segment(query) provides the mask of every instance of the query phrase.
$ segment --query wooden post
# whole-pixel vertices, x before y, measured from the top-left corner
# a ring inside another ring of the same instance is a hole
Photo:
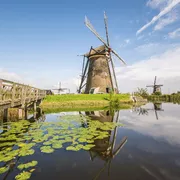
[[[3,88],[3,80],[0,79],[0,89]]]
[[[7,122],[8,118],[8,108],[6,109],[4,109],[3,116],[3,121],[4,123]]]
[[[25,105],[24,110],[25,114],[24,115],[24,119],[27,120],[28,118],[28,110],[27,105]]]
[[[4,100],[2,99],[3,87],[3,82],[0,78],[0,100]]]
[[[23,110],[22,109],[18,109],[18,118],[19,120],[23,119]]]
[[[37,103],[35,101],[33,105],[34,105],[34,112],[38,111],[37,110]]]
[[[12,108],[14,106],[15,96],[15,91],[16,91],[15,87],[15,83],[13,83],[12,89],[12,93],[11,106]]]

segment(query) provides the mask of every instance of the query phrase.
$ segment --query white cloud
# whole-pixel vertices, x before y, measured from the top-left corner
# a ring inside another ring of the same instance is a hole
[[[169,33],[169,37],[172,38],[179,38],[180,36],[180,28],[179,28],[174,31]]]
[[[165,18],[159,19],[158,22],[154,28],[155,32],[157,30],[160,30],[166,26],[174,22],[178,19],[178,17],[176,13],[174,14],[175,13],[172,13],[168,14],[169,15]]]
[[[126,39],[125,42],[127,44],[129,44],[130,43],[130,39]]]
[[[15,73],[6,71],[7,70],[1,69],[0,70],[0,79],[3,79],[16,82],[22,82],[23,81],[21,77]]]
[[[180,44],[169,44],[153,43],[148,43],[141,45],[135,48],[135,50],[140,56],[151,57],[149,56],[160,54],[168,50],[168,49],[172,49],[178,47],[179,47]]]
[[[145,4],[148,6],[154,9],[158,9],[156,8],[160,9],[164,7],[165,5],[171,1],[173,0],[150,0]]]
[[[180,0],[171,0],[170,3],[166,4],[168,5],[166,6],[162,9],[158,15],[154,16],[150,22],[146,24],[138,30],[136,34],[138,35],[139,34],[147,28],[153,24],[157,21],[162,17],[168,13],[176,6],[180,3]]]
[[[125,39],[124,42],[120,45],[120,49],[122,47],[126,47],[129,43],[130,45],[131,40],[130,42],[130,39]]]
[[[122,111],[121,114],[121,122],[126,125],[127,123],[127,128],[132,129],[135,131],[145,135],[145,136],[149,136],[155,139],[156,140],[164,141],[171,145],[178,146],[180,147],[179,129],[180,123],[179,115],[180,115],[179,111],[179,107],[177,105],[163,104],[161,108],[165,110],[163,111],[157,111],[158,116],[158,120],[157,122],[156,116],[154,110],[153,112],[153,104],[147,104],[142,108],[152,109],[148,111],[148,116],[138,115],[135,112],[131,114],[130,113],[126,111]],[[154,151],[158,151],[158,149],[151,149]],[[170,121],[171,119],[171,123],[169,123]]]
[[[142,36],[138,36],[137,40],[140,40],[144,38],[144,35],[140,35]]]
[[[164,93],[168,93],[169,86],[171,89],[171,91],[176,91],[180,90],[180,60],[179,62],[180,56],[180,45],[178,48],[177,46],[159,55],[153,56],[149,58],[129,66],[116,68],[117,78],[119,83],[120,91],[123,92],[130,92],[134,91],[137,87],[145,87],[149,82],[150,84],[153,80],[154,76],[157,76],[159,81],[158,83],[163,83],[164,87],[162,88]],[[126,85],[124,85],[124,82],[126,82]]]

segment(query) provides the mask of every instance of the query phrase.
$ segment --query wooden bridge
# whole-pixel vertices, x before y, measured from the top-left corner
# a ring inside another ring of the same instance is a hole
[[[46,91],[28,85],[17,83],[10,81],[2,79],[0,79],[0,111],[3,111],[3,119],[6,120],[8,115],[8,109],[11,108],[18,108],[19,110],[19,114],[22,114],[22,110],[24,110],[26,112],[28,107],[32,107],[34,108],[34,112],[36,112],[36,108],[37,104],[41,104],[39,103],[44,99],[46,95]]]
[[[20,107],[25,108],[23,107],[27,106],[33,102],[36,102],[45,98],[46,94],[46,91],[33,87],[27,85],[21,84],[6,80],[2,79],[0,79],[0,109],[4,109],[16,107]]]

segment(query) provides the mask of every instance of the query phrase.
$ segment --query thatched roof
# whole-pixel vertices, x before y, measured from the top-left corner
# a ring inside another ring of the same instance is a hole
[[[96,48],[94,48],[91,50],[92,51],[85,54],[84,55],[84,56],[89,57],[91,55],[93,55],[97,53],[98,51],[99,53],[105,51],[105,45],[103,45]]]

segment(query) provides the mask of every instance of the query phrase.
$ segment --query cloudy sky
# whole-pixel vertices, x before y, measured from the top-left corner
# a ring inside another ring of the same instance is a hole
[[[68,0],[64,1],[60,0],[29,0],[25,1],[21,0],[0,0],[0,78],[7,79],[30,84],[42,88],[52,88],[61,80],[62,86],[71,88],[71,92],[75,92],[79,81],[82,63],[82,58],[77,54],[82,54],[88,52],[91,46],[97,47],[102,43],[84,26],[84,16],[86,15],[102,37],[105,37],[105,33],[103,21],[103,11],[105,10],[108,16],[109,30],[111,45],[127,63],[127,67],[123,65],[115,58],[116,71],[120,92],[132,92],[138,87],[144,87],[148,84],[152,84],[155,74],[158,78],[157,83],[164,84],[163,93],[171,93],[180,90],[180,0],[125,0],[99,1],[93,0],[89,1],[79,0],[73,1]]]

